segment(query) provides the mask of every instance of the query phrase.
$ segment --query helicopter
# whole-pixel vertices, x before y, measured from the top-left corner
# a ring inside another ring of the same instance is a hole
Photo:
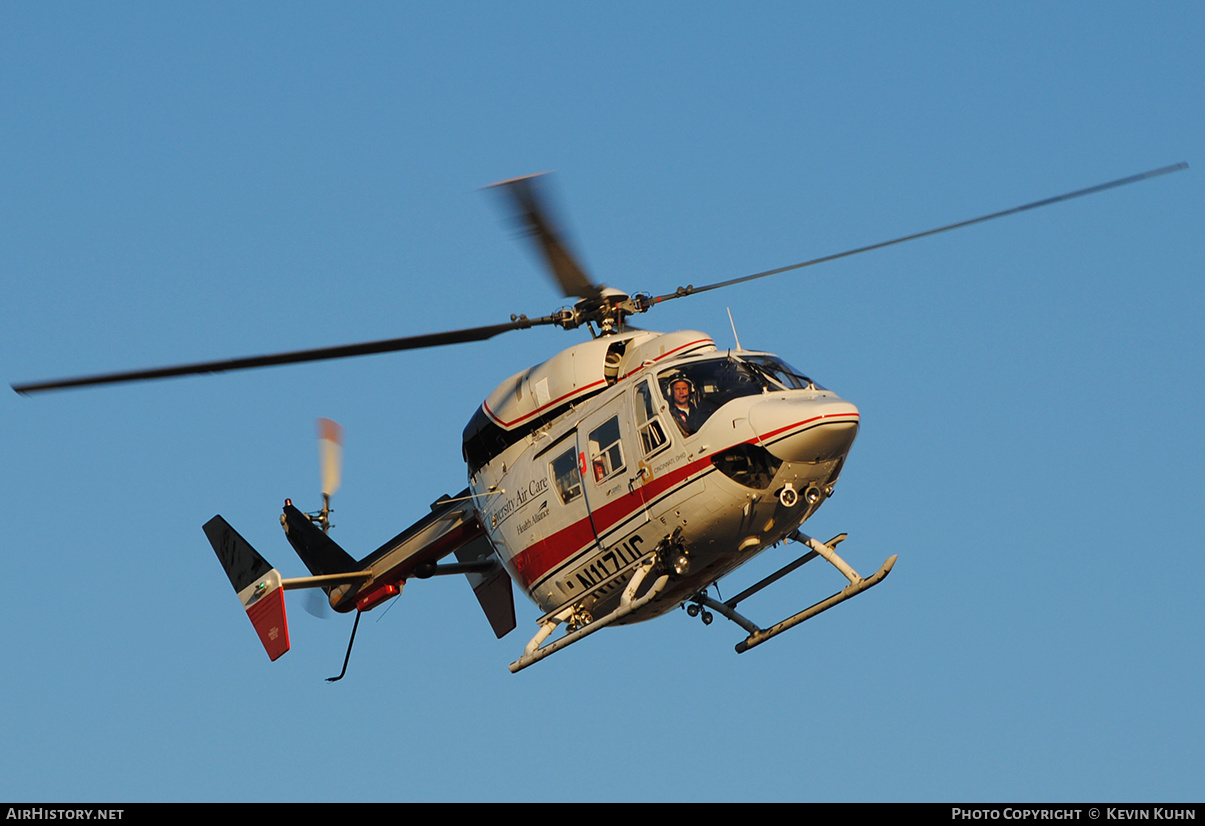
[[[462,451],[469,483],[458,495],[437,498],[426,515],[359,560],[330,538],[330,500],[339,485],[342,428],[328,420],[319,420],[323,478],[323,509],[307,514],[286,498],[280,520],[288,541],[311,574],[287,579],[218,514],[203,525],[204,531],[271,661],[290,650],[284,591],[321,588],[334,612],[356,614],[340,680],[345,675],[361,615],[398,596],[408,580],[464,574],[498,639],[516,629],[515,586],[540,609],[536,632],[508,668],[515,673],[604,628],[650,620],[680,608],[709,625],[718,613],[746,634],[734,647],[740,654],[883,582],[898,561],[895,554],[865,578],[836,552],[846,533],[822,542],[800,530],[833,493],[859,429],[859,409],[774,354],[742,346],[733,326],[736,348],[720,350],[710,335],[697,331],[654,332],[630,325],[629,319],[670,301],[844,258],[1187,169],[1178,163],[1004,210],[806,261],[702,286],[686,285],[666,294],[626,293],[594,280],[581,265],[550,210],[542,174],[493,183],[565,297],[576,301],[542,318],[516,314],[504,323],[364,343],[15,385],[19,394],[316,361],[488,340],[503,333],[541,326],[588,330],[590,337],[501,382],[480,404],[463,430]],[[847,583],[829,597],[764,628],[736,610],[742,602],[819,557],[836,569]],[[718,583],[767,549],[785,543],[802,545],[803,554],[728,599],[719,598]]]

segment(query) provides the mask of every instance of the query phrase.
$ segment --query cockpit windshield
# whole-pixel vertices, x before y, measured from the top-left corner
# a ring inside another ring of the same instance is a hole
[[[744,360],[787,389],[812,389],[821,390],[825,389],[779,358],[768,356],[746,356]]]
[[[812,381],[776,357],[770,356],[756,356],[742,357],[727,356],[688,363],[662,373],[658,378],[661,389],[669,403],[671,415],[685,434],[694,433],[712,413],[731,400],[745,396],[794,389],[820,389]]]

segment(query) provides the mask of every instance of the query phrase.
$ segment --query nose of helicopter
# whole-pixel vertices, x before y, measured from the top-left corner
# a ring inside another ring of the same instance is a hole
[[[749,423],[761,439],[763,446],[780,459],[791,462],[822,462],[837,459],[848,453],[857,434],[859,423],[859,413],[856,406],[839,398],[830,396],[817,398],[784,394],[780,397],[767,399],[754,406],[750,413]]]

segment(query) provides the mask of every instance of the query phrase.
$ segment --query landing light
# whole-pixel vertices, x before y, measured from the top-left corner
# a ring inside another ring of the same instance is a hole
[[[671,567],[675,575],[682,576],[686,574],[689,570],[690,564],[689,558],[685,552],[681,552],[674,557]]]
[[[778,497],[781,504],[785,507],[794,507],[798,500],[798,494],[791,482],[787,482],[783,488],[779,492]]]

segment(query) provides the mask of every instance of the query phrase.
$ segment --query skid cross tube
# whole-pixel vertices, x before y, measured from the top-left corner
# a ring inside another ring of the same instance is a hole
[[[735,596],[725,601],[726,606],[733,609],[742,601],[756,593],[819,556],[818,551],[810,550],[799,558],[781,568]],[[829,540],[826,544],[829,548],[833,548],[847,538],[847,533],[842,533]],[[787,538],[796,542],[805,543],[809,537],[796,530]]]
[[[857,595],[879,583],[890,573],[897,559],[896,554],[889,557],[874,575],[864,579],[835,552],[834,545],[846,536],[843,534],[826,544],[809,536],[797,532],[797,538],[809,546],[815,554],[823,557],[849,580],[849,584],[842,590],[804,610],[766,629],[756,628],[727,605],[713,604],[709,599],[704,602],[750,632],[749,636],[735,646],[736,653],[741,653],[764,642],[844,601]]]
[[[660,575],[645,594],[638,599],[634,598],[637,591],[656,563],[656,556],[651,556],[638,566],[624,590],[619,605],[608,614],[542,647],[543,643],[559,623],[568,620],[573,610],[572,606],[542,622],[540,629],[526,647],[523,655],[509,666],[509,670],[514,673],[591,634],[638,610],[661,594],[668,581],[668,574]]]

